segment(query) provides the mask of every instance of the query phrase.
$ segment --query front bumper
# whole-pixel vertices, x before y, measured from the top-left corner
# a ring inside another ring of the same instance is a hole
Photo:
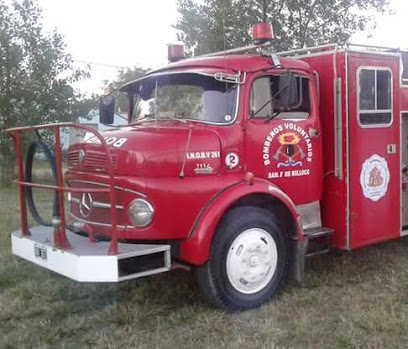
[[[71,249],[65,250],[55,248],[52,240],[53,234],[52,228],[43,226],[30,227],[31,236],[22,236],[20,231],[11,233],[12,250],[13,254],[45,268],[80,282],[117,282],[159,273],[169,271],[171,267],[170,245],[142,244],[118,243],[118,255],[108,255],[109,242],[104,241],[91,243],[87,237],[81,236],[68,231],[66,233]]]

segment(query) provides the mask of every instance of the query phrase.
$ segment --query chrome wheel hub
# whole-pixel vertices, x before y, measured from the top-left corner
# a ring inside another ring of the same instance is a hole
[[[267,286],[275,273],[278,259],[278,253],[275,241],[265,230],[257,228],[251,228],[238,235],[231,245],[227,254],[226,269],[228,278],[232,286],[239,292],[247,294],[252,294],[258,292]]]

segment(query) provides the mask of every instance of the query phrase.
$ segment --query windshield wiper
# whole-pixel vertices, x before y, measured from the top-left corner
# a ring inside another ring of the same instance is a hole
[[[147,114],[143,115],[143,117],[132,122],[125,126],[130,126],[135,125],[141,122],[149,120],[154,120],[154,115],[152,114]]]
[[[170,115],[169,115],[164,118],[168,118],[172,120],[177,121],[184,123],[185,123],[189,122],[185,119],[181,119],[176,117],[174,117]]]
[[[178,121],[183,123],[194,122],[204,122],[200,120],[190,119],[181,119],[173,116],[167,115],[169,116],[161,117],[157,118],[157,120],[161,120],[170,119],[174,121]],[[130,126],[138,124],[139,122],[148,121],[155,121],[155,117],[154,114],[150,114],[146,115],[141,119],[135,121],[125,126]]]

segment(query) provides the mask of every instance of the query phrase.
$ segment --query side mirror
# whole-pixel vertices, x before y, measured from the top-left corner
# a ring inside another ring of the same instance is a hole
[[[108,96],[104,96],[100,98],[99,109],[99,119],[100,123],[107,125],[112,124],[114,121],[115,99],[113,96],[109,95]]]

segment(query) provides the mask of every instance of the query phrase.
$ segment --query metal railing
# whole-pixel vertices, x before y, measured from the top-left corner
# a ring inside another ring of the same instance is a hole
[[[280,56],[284,57],[301,55],[305,54],[309,54],[317,52],[322,52],[332,50],[334,50],[339,46],[336,44],[329,43],[331,44],[326,44],[312,47],[308,47],[304,48],[289,50],[287,51],[277,52],[277,55]]]
[[[70,247],[66,234],[66,222],[64,202],[64,192],[77,193],[109,193],[110,201],[110,230],[111,242],[109,247],[108,254],[115,255],[118,253],[118,236],[116,202],[115,181],[111,150],[100,133],[90,126],[72,123],[58,123],[54,124],[50,124],[20,127],[10,128],[5,131],[10,134],[14,141],[16,149],[16,157],[18,169],[18,179],[12,181],[19,186],[21,230],[22,236],[29,236],[30,232],[28,228],[26,194],[26,188],[28,187],[52,190],[58,193],[59,213],[59,228],[54,230],[54,246],[60,249],[68,250]],[[106,152],[107,158],[107,171],[109,182],[109,187],[103,188],[68,187],[63,185],[64,179],[62,164],[62,158],[60,132],[60,128],[71,128],[82,129],[95,135]],[[38,131],[40,130],[52,130],[55,135],[56,180],[56,185],[52,185],[28,182],[25,181],[24,172],[23,155],[21,137],[23,133],[31,131]],[[89,241],[94,242],[94,233],[91,226],[86,227],[89,237]]]

